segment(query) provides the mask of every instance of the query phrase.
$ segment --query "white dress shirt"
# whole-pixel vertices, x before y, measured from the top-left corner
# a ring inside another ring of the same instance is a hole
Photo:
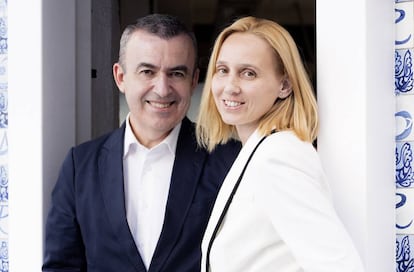
[[[164,221],[165,211],[168,195],[178,136],[181,124],[177,125],[167,137],[155,147],[149,149],[139,143],[134,135],[129,122],[129,114],[126,119],[126,126],[124,142],[124,150],[123,163],[126,213],[130,230],[143,261],[147,269],[149,268],[153,254],[157,245]]]

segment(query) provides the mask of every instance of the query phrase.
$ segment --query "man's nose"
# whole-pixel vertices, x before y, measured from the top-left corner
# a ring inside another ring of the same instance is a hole
[[[169,95],[171,91],[170,83],[169,78],[167,75],[163,74],[159,74],[154,80],[155,80],[154,85],[154,90],[160,97],[164,97]]]

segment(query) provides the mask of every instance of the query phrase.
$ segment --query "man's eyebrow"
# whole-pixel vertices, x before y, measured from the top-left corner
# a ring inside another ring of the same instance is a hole
[[[179,66],[172,67],[167,70],[172,71],[182,71],[186,73],[188,73],[189,69],[186,65],[177,65]]]
[[[157,66],[153,65],[153,64],[141,62],[142,63],[139,63],[136,67],[136,71],[137,71],[142,68],[157,69]]]
[[[137,71],[140,69],[145,68],[153,70],[155,70],[159,69],[159,67],[153,64],[142,62],[137,65],[136,70]],[[180,65],[172,67],[166,69],[171,72],[172,71],[181,71],[187,73],[189,72],[189,70],[188,66],[184,65]]]

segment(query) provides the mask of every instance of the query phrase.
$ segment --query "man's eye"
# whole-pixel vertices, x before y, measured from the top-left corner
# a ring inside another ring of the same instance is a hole
[[[177,71],[175,71],[171,73],[171,76],[177,78],[181,78],[185,77],[185,73]]]
[[[152,75],[155,73],[151,70],[142,70],[138,73],[145,75]]]

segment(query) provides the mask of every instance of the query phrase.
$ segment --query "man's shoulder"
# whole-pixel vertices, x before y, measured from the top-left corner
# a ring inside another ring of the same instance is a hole
[[[208,153],[209,157],[222,157],[222,156],[231,158],[237,156],[241,148],[241,142],[236,140],[231,139],[226,143],[217,145],[214,150],[210,153],[204,148],[197,144],[195,128],[195,123],[191,121],[187,118],[183,118],[179,139],[179,143],[180,142],[187,148],[193,148],[197,152],[203,152]]]
[[[88,154],[94,154],[100,152],[102,150],[115,148],[119,149],[123,147],[123,138],[125,129],[123,125],[122,127],[114,130],[98,137],[84,142],[78,145],[73,148],[73,152],[78,156],[82,157]]]
[[[238,154],[242,146],[240,141],[234,140],[235,139],[230,139],[229,141],[224,144],[218,144],[212,152],[211,155],[214,156],[223,156],[223,155],[227,156],[236,157]]]

